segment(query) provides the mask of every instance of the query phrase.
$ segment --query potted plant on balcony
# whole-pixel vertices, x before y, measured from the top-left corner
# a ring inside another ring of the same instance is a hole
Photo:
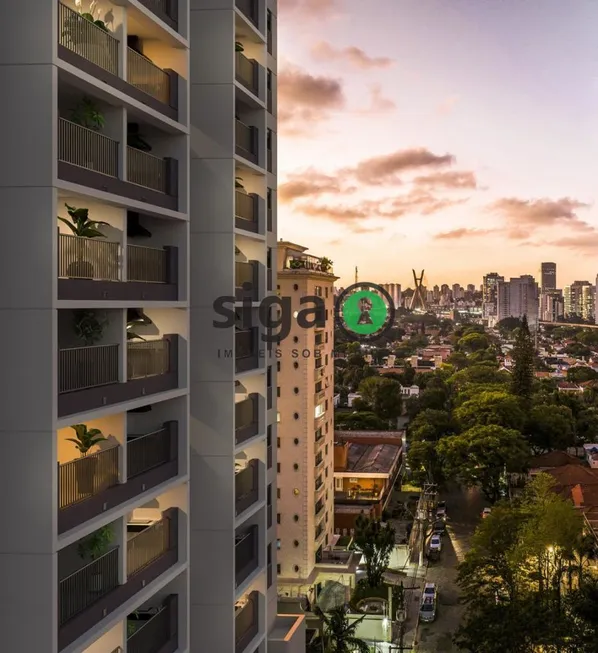
[[[235,52],[239,53],[243,53],[244,51],[244,47],[241,42],[237,41],[235,43]]]
[[[107,37],[103,35],[110,33],[105,21],[94,17],[93,13],[96,3],[92,1],[89,12],[81,12],[69,11],[62,22],[61,44],[94,63],[100,61],[105,62],[105,56],[99,58],[94,56],[93,50],[103,50],[105,55]]]
[[[93,533],[79,543],[78,548],[78,554],[85,562],[92,562],[106,553],[113,540],[114,534],[110,526],[104,526]],[[100,593],[103,589],[103,577],[101,573],[97,573],[91,577],[89,589],[91,592]]]
[[[332,260],[326,257],[322,257],[320,261],[320,267],[322,272],[328,272],[332,269],[333,262]]]
[[[98,463],[98,459],[93,456],[88,458],[88,455],[93,448],[101,442],[107,441],[107,439],[100,430],[95,428],[89,429],[86,424],[77,424],[70,427],[75,431],[76,438],[67,438],[67,440],[73,443],[80,454],[81,458],[76,467],[77,486],[81,495],[85,496],[93,494],[95,477]]]
[[[304,267],[303,263],[304,262],[299,259],[295,258],[291,258],[289,262],[289,268],[292,269],[300,269]]]
[[[71,114],[71,122],[96,132],[101,131],[105,124],[105,118],[94,102],[89,97],[83,97]]]
[[[87,309],[83,309],[75,311],[73,316],[74,320],[73,326],[77,337],[87,346],[91,346],[100,341],[103,335],[104,328],[107,323],[106,317],[99,314],[95,311]]]
[[[87,279],[93,279],[94,269],[92,263],[85,258],[88,251],[85,239],[106,238],[106,236],[98,230],[98,227],[105,226],[110,226],[108,223],[100,221],[94,221],[89,218],[89,210],[86,208],[78,208],[65,204],[70,220],[62,217],[58,216],[58,220],[68,226],[72,233],[76,238],[73,242],[75,260],[68,264],[66,272],[70,278]]]
[[[245,188],[243,183],[243,179],[240,177],[235,177],[235,190],[244,194],[248,194]]]

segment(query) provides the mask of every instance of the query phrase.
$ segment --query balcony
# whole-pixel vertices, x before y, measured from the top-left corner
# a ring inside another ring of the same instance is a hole
[[[58,465],[58,532],[61,534],[146,491],[178,475],[178,424],[175,420],[165,423],[162,429],[142,435],[129,435],[127,439],[127,477],[125,482],[121,482],[120,476],[121,446],[117,446]]]
[[[376,503],[382,499],[384,493],[379,489],[362,489],[357,487],[346,491],[335,491],[334,495],[335,501],[345,504],[364,505]]]
[[[249,261],[247,262],[235,262],[235,294],[237,301],[242,301],[244,297],[250,297],[253,302],[259,302],[259,263],[256,261]],[[246,291],[243,287],[244,284],[248,284],[249,287]]]
[[[257,61],[252,59],[248,59],[242,52],[236,52],[235,73],[235,79],[245,88],[258,98],[259,95],[259,65]]]
[[[235,653],[243,653],[247,647],[257,635],[259,631],[259,593],[255,591],[249,594],[244,604],[236,609],[235,618]]]
[[[168,596],[160,607],[156,610],[138,610],[131,614],[127,620],[128,635],[127,640],[127,653],[174,653],[178,648],[178,595],[174,594]]]
[[[258,340],[259,336],[257,327],[244,330],[238,329],[235,334],[235,362],[237,374],[254,370],[259,369],[260,365],[260,354],[258,346]]]
[[[175,564],[178,559],[178,510],[175,508],[164,511],[162,519],[138,533],[132,534],[126,545],[126,582],[119,584],[120,548],[116,547],[59,581],[58,606],[59,623],[58,640],[58,650],[62,650],[96,625]]]
[[[258,0],[236,0],[235,3],[236,6],[241,12],[255,27],[259,29],[259,19]]]
[[[316,527],[315,532],[315,540],[319,540],[317,539],[322,535],[324,531],[324,527],[322,523],[321,523]]]
[[[323,487],[323,484],[322,477],[320,476],[316,479],[315,484],[315,490],[316,492],[320,491]]]
[[[271,386],[267,387],[267,408],[268,410],[273,408],[273,389]]]
[[[235,403],[235,444],[238,446],[250,439],[256,436],[259,432],[259,414],[258,410],[259,404],[259,395],[256,393],[251,393],[245,400]]]
[[[319,516],[323,510],[325,506],[323,501],[321,499],[316,503],[314,513],[315,517]]]
[[[267,25],[267,50],[268,54],[273,55],[273,41],[272,18],[272,13],[268,10]]]
[[[174,30],[178,32],[178,0],[139,0],[139,2],[161,20]]]
[[[256,194],[249,194],[239,191],[235,191],[235,227],[241,229],[255,233],[259,233],[259,196]]]
[[[268,268],[267,271],[266,278],[267,276],[267,290],[269,291],[273,290],[273,288],[272,269]]]
[[[273,92],[271,87],[269,86],[267,89],[267,105],[266,103],[268,113],[273,114]]]
[[[259,462],[255,459],[250,460],[245,468],[235,474],[235,507],[236,517],[244,512],[259,500]]]
[[[127,342],[127,381],[120,382],[121,356],[120,345],[114,344],[60,349],[58,353],[58,417],[79,413],[178,388],[178,335],[167,335],[160,339],[141,342]]]
[[[273,152],[271,148],[269,148],[271,147],[267,148],[267,171],[271,173],[273,173]]]
[[[258,538],[258,527],[254,525],[246,529],[242,533],[235,536],[235,579],[237,588],[259,567]]]
[[[273,449],[272,445],[268,445],[267,448],[267,469],[271,469],[273,464]]]
[[[178,210],[178,161],[171,158],[159,158],[131,147],[127,147],[127,180],[120,178],[120,168],[119,159],[120,143],[100,133],[77,124],[61,117],[58,126],[58,177],[65,181],[118,195],[126,198],[151,204],[167,209]]]
[[[324,461],[324,459],[322,454],[321,452],[316,455],[315,460],[315,468],[318,469],[323,465]]]
[[[178,74],[170,69],[162,70],[145,57],[127,47],[127,64],[126,79],[119,77],[120,59],[120,41],[108,31],[97,26],[66,5],[59,2],[58,29],[58,55],[60,59],[108,85],[174,120],[178,120]],[[146,0],[143,4],[156,6],[168,4],[171,8],[177,3],[172,0]]]
[[[236,120],[235,131],[235,153],[247,160],[255,164],[258,164],[258,130],[256,127],[246,125],[239,120]]]
[[[131,245],[126,246],[127,267],[126,280],[122,270],[123,248],[119,243],[98,239],[85,238],[61,233],[58,238],[58,299],[63,300],[88,301],[113,300],[130,301],[176,301],[178,297],[178,247],[153,248]]]

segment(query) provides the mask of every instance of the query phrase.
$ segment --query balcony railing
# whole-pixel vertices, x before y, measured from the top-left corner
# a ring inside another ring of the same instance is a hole
[[[236,120],[235,132],[236,144],[236,153],[252,162],[257,163],[258,152],[257,143],[257,128],[246,125],[239,120]]]
[[[316,528],[315,533],[315,539],[317,540],[322,534],[324,529],[323,524],[320,523]]]
[[[320,466],[324,461],[322,453],[320,452],[315,458],[315,466],[316,468]]]
[[[80,56],[114,75],[118,75],[119,59],[119,41],[108,32],[100,28],[77,12],[63,4],[59,2],[58,23],[58,43],[68,49],[74,52]]]
[[[236,297],[240,302],[246,295],[246,291],[243,287],[244,284],[249,284],[250,293],[247,293],[253,301],[259,301],[258,272],[258,261],[250,261],[248,262],[235,262],[235,281]]]
[[[177,633],[178,609],[178,595],[170,595],[156,613],[147,615],[137,612],[134,619],[127,620],[127,625],[139,625],[127,639],[127,653],[155,653],[162,651],[162,647],[175,638]],[[139,620],[140,616],[143,620]]]
[[[119,345],[100,345],[62,349],[58,352],[58,365],[59,393],[71,392],[115,383],[119,383]]]
[[[169,75],[163,70],[150,61],[148,58],[140,54],[131,48],[127,48],[127,81],[133,86],[167,105],[170,103],[170,85],[171,81]]]
[[[80,613],[114,589],[119,585],[119,548],[114,548],[60,581],[59,586],[59,625],[62,625]]]
[[[235,474],[235,507],[236,515],[239,515],[246,510],[258,500],[259,496],[259,484],[258,460],[252,459],[244,469]]]
[[[322,488],[323,484],[323,482],[321,476],[317,478],[315,482],[315,490],[316,492],[320,490]]]
[[[237,446],[258,434],[259,430],[258,403],[258,394],[251,394],[249,397],[235,404],[235,440]]]
[[[235,3],[237,7],[244,15],[247,18],[258,28],[259,13],[258,15],[258,5],[257,0],[236,0]]]
[[[168,190],[167,184],[168,170],[167,160],[142,151],[132,147],[127,147],[127,180],[128,182],[166,194]]]
[[[136,574],[156,560],[169,550],[170,546],[170,518],[164,517],[160,521],[156,522],[144,530],[133,535],[127,542],[127,573],[129,577]]]
[[[235,334],[235,356],[236,372],[239,373],[255,369],[259,367],[258,334],[255,328],[244,330],[237,330]]]
[[[258,203],[259,199],[257,194],[249,194],[238,191],[235,192],[235,227],[254,232],[258,232]]]
[[[239,82],[252,93],[257,96],[259,92],[259,66],[258,62],[252,59],[248,59],[242,52],[236,52],[236,80]]]
[[[267,151],[267,171],[271,173],[273,173],[273,153],[272,149],[268,148]]]
[[[118,160],[119,143],[109,137],[60,117],[58,128],[58,159],[63,162],[100,173],[110,177],[117,178],[119,169]]]
[[[235,547],[235,577],[237,586],[241,585],[256,569],[259,563],[258,546],[258,533],[257,526],[251,526],[243,533],[236,536]]]
[[[127,280],[148,283],[168,283],[168,251],[162,248],[152,248],[143,246],[131,245],[127,245]]]
[[[152,469],[167,463],[171,458],[171,444],[172,436],[171,429],[167,427],[147,434],[132,438],[127,441],[127,478],[131,479]]]
[[[235,615],[235,653],[242,653],[254,637],[258,634],[259,628],[259,596],[256,590],[248,596],[246,604],[238,610]]]
[[[166,339],[159,339],[157,340],[138,342],[129,342],[127,346],[127,376],[128,380],[143,378],[165,374],[170,371],[170,341]]]
[[[69,278],[117,281],[121,279],[120,270],[120,243],[97,239],[79,237],[67,234],[59,234],[58,248],[59,252],[58,263],[58,278]]]
[[[271,470],[273,463],[273,449],[272,445],[268,445],[267,450],[267,468]]]
[[[324,504],[322,500],[319,500],[316,504],[314,513],[316,517],[318,516],[320,512],[324,509]]]
[[[58,465],[58,476],[59,508],[62,509],[85,500],[119,483],[119,453],[120,447],[115,446],[108,449],[84,456],[80,458]]]
[[[273,406],[273,389],[271,386],[267,388],[267,409],[271,409]]]

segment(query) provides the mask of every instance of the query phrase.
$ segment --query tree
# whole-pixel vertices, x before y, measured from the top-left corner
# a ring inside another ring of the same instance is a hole
[[[457,342],[459,348],[468,352],[474,352],[487,349],[489,345],[488,337],[484,334],[476,333],[469,333],[458,340],[458,344]]]
[[[471,383],[478,384],[501,384],[505,385],[510,382],[510,373],[503,371],[498,371],[497,365],[491,362],[481,362],[456,372],[449,380],[455,389],[459,390]]]
[[[505,489],[505,472],[523,472],[530,454],[527,444],[519,431],[495,425],[473,426],[462,434],[443,438],[438,443],[438,454],[442,461],[445,476],[457,478],[464,486],[479,486],[490,501],[494,502],[501,498]]]
[[[317,606],[314,610],[315,615],[320,619],[322,626],[321,634],[316,637],[311,644],[309,649],[310,653],[355,653],[369,653],[370,649],[368,644],[363,640],[355,636],[357,628],[365,618],[366,614],[351,623],[344,606],[339,606],[325,613]]]
[[[432,441],[414,441],[410,443],[407,453],[407,460],[412,473],[412,478],[415,483],[421,483],[430,482],[441,483],[443,479],[442,472],[442,467],[437,454],[436,443]]]
[[[401,415],[402,405],[401,384],[395,380],[384,378],[386,377],[371,377],[361,382],[358,390],[363,400],[377,416],[390,422]]]
[[[340,413],[335,416],[336,428],[341,430],[354,431],[384,431],[388,430],[388,423],[381,419],[372,412],[354,412],[352,413]]]
[[[576,366],[568,369],[567,374],[567,380],[571,382],[578,383],[598,379],[598,373],[590,367],[584,366]]]
[[[417,441],[430,441],[435,442],[445,435],[454,433],[454,424],[449,412],[442,410],[425,409],[416,416],[408,426],[408,436],[410,442]]]
[[[530,412],[528,423],[525,429],[528,441],[532,449],[537,453],[555,450],[563,450],[575,444],[575,421],[571,409],[565,406],[549,405],[539,405],[533,407]]]
[[[514,395],[504,392],[483,392],[466,401],[454,411],[455,418],[464,430],[477,425],[497,425],[511,429],[522,430],[525,422],[525,415]]]
[[[371,519],[362,514],[356,518],[354,542],[356,546],[362,553],[365,559],[366,569],[366,582],[371,587],[379,587],[382,583],[382,577],[388,566],[391,553],[395,546],[395,531],[390,524],[383,525],[379,520]]]
[[[523,401],[525,405],[529,405],[531,400],[534,378],[534,368],[535,350],[534,343],[529,328],[526,315],[524,315],[521,321],[520,327],[518,331],[512,353],[513,365],[511,384],[511,389],[512,393]]]

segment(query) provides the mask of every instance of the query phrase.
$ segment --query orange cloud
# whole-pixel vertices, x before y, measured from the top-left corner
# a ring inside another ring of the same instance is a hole
[[[324,174],[313,169],[309,169],[303,172],[292,174],[285,182],[278,187],[278,199],[282,202],[288,203],[298,199],[313,196],[318,196],[326,194],[348,193],[353,192],[356,188],[345,186],[337,177]]]
[[[362,161],[349,171],[362,183],[373,185],[379,185],[393,183],[398,183],[398,174],[418,168],[449,166],[456,160],[452,154],[437,155],[424,148],[417,149],[401,150],[390,154],[373,157]]]
[[[393,59],[386,57],[373,57],[369,55],[363,50],[355,46],[351,46],[343,48],[336,48],[329,43],[322,41],[313,46],[311,53],[314,58],[321,61],[336,61],[347,62],[352,66],[359,69],[366,70],[377,68],[387,68],[395,64]]]
[[[387,113],[396,110],[396,103],[392,100],[384,96],[380,85],[375,84],[370,86],[370,104],[368,108],[361,111],[360,113],[368,114],[375,113]]]
[[[453,240],[491,235],[497,233],[497,230],[491,229],[477,229],[459,228],[443,233],[439,233],[434,236],[434,239],[439,240]]]
[[[449,171],[447,172],[440,172],[424,176],[417,177],[412,181],[416,186],[432,188],[438,189],[442,188],[447,189],[477,189],[477,182],[475,174],[469,171]]]

